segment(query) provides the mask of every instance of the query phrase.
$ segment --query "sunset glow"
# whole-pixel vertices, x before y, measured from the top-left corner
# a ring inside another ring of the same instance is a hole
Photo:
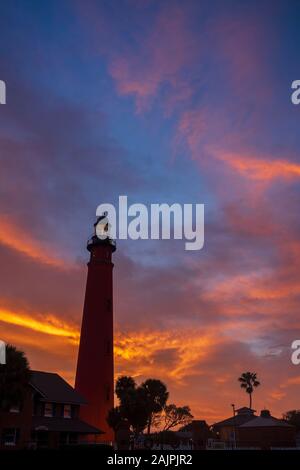
[[[94,229],[97,206],[105,202],[117,206],[119,195],[127,195],[129,204],[205,204],[204,247],[196,252],[185,251],[183,240],[118,240],[114,258],[113,306],[115,331],[115,376],[132,375],[139,384],[147,378],[159,378],[167,384],[171,402],[190,406],[195,417],[211,423],[232,414],[231,404],[246,406],[249,400],[236,379],[245,370],[255,370],[262,382],[254,395],[254,409],[268,408],[279,418],[286,410],[299,408],[300,369],[291,362],[291,343],[300,336],[300,156],[299,107],[291,102],[291,82],[300,78],[295,57],[299,56],[296,39],[299,35],[300,6],[291,7],[288,2],[238,2],[230,9],[225,2],[165,1],[52,1],[28,8],[26,2],[6,2],[1,8],[1,39],[2,51],[0,77],[7,84],[7,103],[0,106],[0,339],[25,351],[33,369],[57,372],[74,384],[89,255],[86,244]]]

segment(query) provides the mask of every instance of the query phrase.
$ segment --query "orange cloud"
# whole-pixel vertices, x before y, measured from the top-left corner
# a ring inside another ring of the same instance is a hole
[[[240,299],[241,297],[251,299],[269,300],[289,298],[292,296],[297,296],[300,292],[300,282],[297,280],[287,282],[289,283],[279,285],[272,277],[271,272],[261,272],[263,273],[255,272],[249,274],[230,276],[226,279],[219,281],[217,281],[207,289],[208,290],[202,294],[204,299],[216,301],[224,301]]]
[[[180,382],[191,370],[195,364],[203,360],[220,341],[214,332],[205,331],[186,331],[182,332],[172,331],[150,331],[133,331],[128,333],[116,332],[115,339],[115,354],[120,375],[126,373],[127,368],[134,369],[133,375],[139,376],[151,373],[154,365],[158,372]],[[63,322],[54,315],[47,315],[42,318],[23,312],[17,312],[1,308],[0,313],[0,321],[6,324],[24,328],[39,334],[67,338],[72,344],[79,345],[79,328],[69,323]],[[169,367],[168,359],[163,353],[174,355],[173,368]],[[30,341],[30,345],[38,346],[39,341],[35,335],[34,342]]]
[[[233,366],[228,370],[224,369],[227,348],[230,349],[231,339],[223,334],[236,326],[234,337],[242,331],[242,326],[231,320],[225,325],[207,327],[202,329],[144,330],[123,332],[117,328],[115,335],[115,351],[116,377],[123,374],[135,376],[138,382],[148,377],[156,377],[166,382],[170,391],[172,400],[179,404],[189,404],[195,417],[213,422],[229,415],[231,402],[242,403],[246,399],[237,385],[236,380],[246,358],[241,353],[233,365],[231,352],[227,358]],[[46,317],[44,321],[24,313],[7,311],[2,309],[0,313],[0,320],[5,326],[5,335],[0,335],[7,341],[13,342],[18,347],[24,348],[33,369],[56,371],[72,384],[74,379],[79,332],[78,328],[68,323],[63,323],[55,317]],[[290,405],[285,405],[285,392],[275,391],[273,384],[268,395],[274,404],[278,402],[287,409]],[[299,385],[299,376],[287,380],[287,385]],[[249,329],[251,323],[243,325],[251,336]],[[222,390],[222,400],[218,400],[220,390]],[[264,382],[264,401],[267,392]]]
[[[126,367],[134,365],[135,371],[134,375],[138,376],[149,373],[156,362],[159,370],[173,379],[180,380],[190,371],[194,364],[205,358],[210,350],[219,342],[215,334],[211,332],[193,331],[181,333],[174,331],[133,331],[128,333],[116,332],[115,345],[115,350],[116,360],[119,364],[122,374],[126,372]],[[0,321],[6,324],[17,326],[33,331],[39,334],[61,337],[66,338],[73,344],[78,344],[79,340],[79,328],[68,323],[62,321],[53,315],[46,315],[41,318],[37,315],[29,314],[25,312],[17,312],[1,308],[0,311]],[[170,351],[175,353],[173,368],[169,369],[169,365],[163,354],[165,352],[169,353]],[[35,347],[37,344],[35,336]]]
[[[201,375],[201,370],[198,365],[212,352],[214,348],[221,340],[213,331],[194,331],[187,330],[179,332],[175,331],[158,331],[148,330],[127,333],[117,332],[115,342],[115,350],[116,360],[119,365],[119,375],[126,373],[127,368],[132,369],[131,364],[134,366],[135,376],[144,376],[148,374],[153,374],[153,369],[159,374],[177,382],[181,383],[184,377],[193,372]],[[197,363],[197,373],[193,369]]]
[[[282,388],[285,388],[291,385],[300,385],[300,376],[295,376],[290,378],[285,382],[286,383],[281,385]]]
[[[224,151],[226,152],[213,152],[213,156],[230,166],[239,173],[245,177],[250,179],[263,181],[267,182],[276,179],[287,179],[300,178],[300,165],[286,160],[276,160],[261,158],[251,155],[237,154],[231,153]]]
[[[35,317],[26,313],[12,311],[4,309],[0,309],[0,321],[6,323],[23,327],[41,333],[57,336],[65,337],[74,342],[77,343],[79,342],[79,331],[74,327],[70,325],[63,322],[56,317],[52,315],[47,315],[41,319]]]
[[[6,246],[42,263],[48,264],[61,269],[65,269],[69,267],[69,263],[65,260],[61,259],[55,254],[53,249],[33,238],[24,228],[19,226],[15,221],[13,222],[6,217],[1,216],[0,227],[0,243]]]
[[[274,399],[274,400],[278,400],[279,401],[283,399],[286,395],[286,393],[278,391],[274,391],[270,393],[270,397]]]

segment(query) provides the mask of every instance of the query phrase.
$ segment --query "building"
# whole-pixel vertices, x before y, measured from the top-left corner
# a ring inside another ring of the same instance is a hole
[[[192,449],[197,450],[206,449],[207,442],[211,435],[210,429],[205,420],[193,420],[192,422],[180,428],[175,434],[180,438],[188,439]]]
[[[114,440],[113,431],[108,425],[106,420],[108,413],[114,406],[114,373],[113,350],[113,272],[112,253],[116,250],[115,243],[108,235],[108,225],[105,213],[103,216],[99,217],[94,225],[94,234],[87,244],[87,248],[90,253],[90,259],[88,265],[88,271],[79,349],[76,375],[75,388],[81,395],[85,397],[88,403],[86,407],[82,407],[80,411],[80,417],[89,424],[104,431],[99,440],[106,442],[110,442]]]
[[[0,449],[45,448],[57,448],[64,445],[81,443],[88,437],[95,440],[101,431],[83,421],[79,418],[81,407],[87,406],[85,399],[81,396],[63,379],[58,374],[38,371],[32,371],[30,381],[27,387],[24,401],[22,405],[14,406],[6,411],[0,411]]]
[[[290,425],[284,421],[271,416],[269,410],[262,410],[260,415],[238,427],[238,441],[241,446],[258,447],[264,449],[268,449],[276,447],[281,447],[283,448],[296,446],[296,430],[295,426]]]
[[[296,428],[282,420],[272,417],[269,410],[262,410],[260,416],[255,415],[255,410],[245,407],[236,410],[235,416],[214,424],[213,429],[220,441],[224,442],[227,447],[252,448],[267,449],[273,447],[295,447],[296,443]]]
[[[255,417],[255,410],[247,407],[243,407],[236,410],[234,415],[213,425],[213,429],[219,439],[229,445],[233,445],[238,427],[246,423],[251,420]]]

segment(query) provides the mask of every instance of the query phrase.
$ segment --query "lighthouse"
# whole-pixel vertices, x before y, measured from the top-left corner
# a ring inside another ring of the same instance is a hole
[[[115,241],[110,238],[106,213],[99,217],[94,225],[94,234],[87,244],[87,249],[90,253],[82,322],[76,375],[75,388],[87,400],[87,405],[81,407],[80,414],[82,420],[98,428],[106,434],[102,435],[101,441],[109,442],[113,440],[113,433],[106,420],[109,411],[114,405],[114,372],[113,349],[113,272],[112,253],[116,250]],[[98,233],[102,233],[100,239]]]

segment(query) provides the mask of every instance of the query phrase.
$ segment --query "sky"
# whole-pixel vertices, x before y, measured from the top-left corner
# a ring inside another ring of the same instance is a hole
[[[300,181],[300,107],[291,104],[291,82],[300,78],[299,45],[300,3],[279,1],[108,0],[53,0],[49,2],[11,0],[0,5],[0,79],[6,82],[8,102],[0,107],[0,338],[25,351],[33,369],[57,372],[72,384],[74,380],[88,260],[86,241],[91,234],[97,205],[106,202],[116,203],[119,195],[127,195],[130,203],[205,203],[205,243],[202,251],[185,251],[183,243],[170,240],[119,240],[114,258],[115,375],[132,375],[138,383],[151,376],[165,381],[170,392],[170,402],[190,406],[196,419],[206,419],[209,424],[231,415],[231,402],[238,407],[248,405],[248,398],[236,380],[243,371],[256,371],[262,385],[254,392],[254,409],[268,408],[277,418],[290,409],[299,408],[300,367],[291,364],[291,342],[300,338],[300,228],[299,211]]]

